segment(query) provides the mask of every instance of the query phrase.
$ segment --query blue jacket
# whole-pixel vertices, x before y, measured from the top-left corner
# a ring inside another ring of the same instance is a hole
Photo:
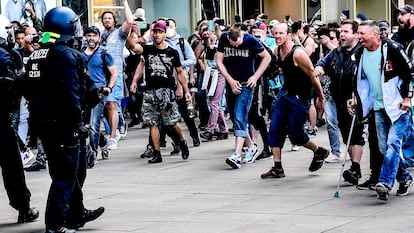
[[[388,38],[383,38],[381,46],[381,84],[383,96],[383,100],[386,113],[392,122],[398,120],[400,116],[407,112],[400,109],[399,106],[403,99],[408,97],[411,98],[413,93],[410,83],[414,76],[412,70],[412,65],[404,51],[402,45]],[[362,77],[362,64],[361,60],[363,49],[362,47],[358,52],[356,58],[357,64],[358,64],[356,76],[354,80],[354,91],[358,100],[358,115],[360,119],[366,118],[373,107],[374,103],[374,99],[372,95],[368,80],[367,78]]]

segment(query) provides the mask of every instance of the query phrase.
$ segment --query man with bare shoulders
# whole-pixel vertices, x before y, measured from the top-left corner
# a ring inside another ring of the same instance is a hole
[[[324,102],[321,86],[319,81],[313,74],[314,68],[310,59],[302,47],[291,40],[288,35],[288,25],[285,23],[279,23],[273,27],[272,32],[275,38],[277,46],[275,52],[278,57],[279,67],[283,70],[284,76],[284,85],[273,102],[272,105],[272,114],[269,132],[269,144],[272,148],[272,152],[274,159],[274,166],[267,172],[261,175],[262,178],[283,178],[285,175],[281,161],[281,153],[287,134],[294,145],[302,145],[314,152],[314,157],[309,167],[309,171],[313,172],[320,169],[329,153],[327,149],[319,146],[310,140],[304,129],[304,123],[306,122],[308,105],[310,105],[311,91],[312,86],[315,90],[318,98],[316,103],[318,107],[322,107]]]

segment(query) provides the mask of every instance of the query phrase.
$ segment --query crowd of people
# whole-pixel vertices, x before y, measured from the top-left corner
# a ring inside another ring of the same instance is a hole
[[[0,93],[7,103],[0,113],[1,141],[8,154],[0,159],[5,187],[12,207],[19,211],[18,222],[22,223],[36,220],[39,215],[38,209],[30,206],[30,192],[26,186],[24,171],[37,171],[48,168],[52,180],[46,208],[46,232],[73,232],[105,213],[104,206],[91,211],[84,207],[82,187],[86,178],[87,168],[95,167],[100,146],[103,159],[107,159],[110,151],[116,150],[120,139],[127,136],[127,129],[138,125],[149,130],[148,142],[140,158],[149,158],[148,163],[162,163],[161,149],[166,147],[168,134],[173,144],[172,154],[181,153],[182,159],[187,160],[191,155],[187,141],[180,124],[181,118],[186,125],[195,148],[213,140],[227,140],[229,132],[233,132],[235,139],[232,155],[224,155],[226,164],[235,170],[258,159],[273,157],[274,164],[269,171],[260,175],[262,179],[286,177],[282,164],[282,150],[288,137],[294,151],[302,146],[312,151],[313,155],[309,168],[310,173],[318,170],[326,163],[340,163],[349,155],[351,166],[341,174],[346,181],[360,189],[376,190],[378,199],[386,201],[396,180],[399,184],[397,196],[406,196],[414,180],[407,169],[414,166],[414,137],[411,101],[414,92],[412,84],[413,74],[414,7],[407,5],[399,9],[397,15],[398,29],[392,31],[387,20],[374,21],[359,13],[356,19],[349,19],[349,11],[343,10],[338,22],[324,24],[319,21],[309,24],[301,20],[294,22],[288,17],[284,21],[272,20],[266,25],[267,16],[259,14],[256,19],[238,20],[234,25],[225,25],[223,19],[200,20],[194,33],[187,39],[177,33],[177,22],[170,18],[161,18],[148,24],[144,9],[138,8],[133,15],[127,0],[122,0],[126,21],[118,23],[114,12],[104,11],[101,16],[102,30],[95,26],[85,27],[83,31],[77,15],[68,7],[56,7],[46,13],[41,28],[9,22],[5,17],[0,17],[0,73]],[[371,176],[362,183],[361,161],[364,145],[369,142]],[[325,124],[327,128],[331,149],[317,145],[312,139]],[[29,163],[24,153],[29,148],[37,148],[36,160]],[[340,155],[341,138],[347,149],[345,157]]]

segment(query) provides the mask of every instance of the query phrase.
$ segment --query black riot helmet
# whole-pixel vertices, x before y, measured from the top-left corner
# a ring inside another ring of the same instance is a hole
[[[78,17],[72,9],[65,7],[59,6],[61,7],[56,7],[47,12],[44,18],[44,29],[45,33],[44,33],[40,42],[45,43],[52,42],[50,43],[61,42],[66,42],[80,36],[81,38],[81,25]]]

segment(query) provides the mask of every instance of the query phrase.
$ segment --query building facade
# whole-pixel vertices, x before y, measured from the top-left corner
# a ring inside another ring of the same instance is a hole
[[[198,20],[203,19],[211,19],[216,17],[225,19],[225,24],[231,24],[235,22],[235,16],[238,15],[242,20],[246,19],[253,18],[260,13],[264,13],[269,16],[267,22],[273,19],[283,21],[288,15],[294,20],[302,19],[311,22],[318,20],[325,22],[332,22],[337,21],[341,11],[346,9],[350,11],[350,17],[353,18],[359,13],[363,13],[369,18],[376,20],[385,19],[394,24],[396,19],[395,10],[401,7],[405,4],[414,4],[414,0],[321,0],[292,0],[288,1],[284,0],[130,0],[128,1],[132,11],[139,7],[143,7],[146,12],[146,18],[148,22],[155,20],[162,17],[174,18],[176,20],[178,33],[185,37],[189,36],[193,31]],[[72,8],[77,14],[81,15],[81,20],[84,26],[91,25],[101,26],[100,16],[104,10],[112,10],[122,20],[124,18],[121,0],[0,0],[0,8],[3,15],[7,11],[17,12],[19,18],[21,11],[9,9],[13,5],[19,4],[23,6],[28,2],[35,4],[45,1],[47,10],[55,6],[63,5]]]

